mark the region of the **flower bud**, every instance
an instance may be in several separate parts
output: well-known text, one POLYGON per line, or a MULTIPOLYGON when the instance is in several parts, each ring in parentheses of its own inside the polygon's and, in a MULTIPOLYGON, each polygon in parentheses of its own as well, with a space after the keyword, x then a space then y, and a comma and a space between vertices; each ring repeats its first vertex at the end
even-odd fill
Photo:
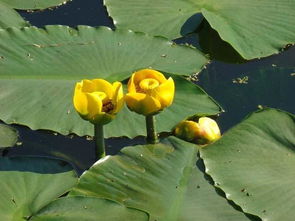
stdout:
POLYGON ((217 124, 213 119, 206 117, 201 117, 198 122, 190 121, 186 120, 181 122, 175 127, 174 132, 175 136, 176 136, 187 141, 194 142, 200 144, 207 144, 211 143, 215 141, 221 137, 220 130, 217 124))
POLYGON ((83 119, 89 121, 94 124, 101 124, 101 125, 109 123, 115 116, 117 112, 121 109, 124 103, 124 98, 122 84, 119 82, 115 82, 112 84, 102 79, 97 79, 89 80, 85 79, 80 82, 76 83, 73 100, 74 106, 76 110, 83 119))
POLYGON ((172 78, 166 79, 164 75, 157 71, 150 69, 144 69, 133 73, 128 83, 128 92, 125 97, 126 104, 130 110, 135 112, 146 116, 155 114, 158 112, 171 105, 173 101, 175 89, 174 82, 172 78))

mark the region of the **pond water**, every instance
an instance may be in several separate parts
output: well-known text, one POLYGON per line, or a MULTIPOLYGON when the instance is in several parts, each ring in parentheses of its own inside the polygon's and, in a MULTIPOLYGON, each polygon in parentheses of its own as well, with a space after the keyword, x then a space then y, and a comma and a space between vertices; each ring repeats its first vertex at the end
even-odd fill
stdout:
MULTIPOLYGON (((240 64, 228 63, 216 60, 214 60, 200 73, 196 77, 196 83, 200 86, 224 108, 225 112, 221 114, 218 121, 222 131, 224 132, 238 123, 251 112, 256 110, 260 107, 272 107, 281 109, 295 114, 295 104, 294 100, 295 90, 295 47, 293 46, 277 55, 255 60, 240 64)), ((94 163, 94 147, 93 141, 89 138, 73 136, 63 136, 47 131, 34 131, 22 126, 14 126, 20 131, 20 140, 18 147, 11 148, 7 154, 8 156, 21 155, 49 155, 62 158, 74 162, 79 171, 83 171, 94 163)), ((74 27, 78 25, 103 26, 114 28, 113 22, 108 16, 106 11, 101 1, 93 0, 73 0, 73 1, 58 8, 35 12, 30 12, 20 11, 21 15, 33 25, 40 27, 46 25, 55 24, 68 25, 74 27)), ((138 138, 131 140, 123 138, 113 138, 106 141, 108 154, 115 154, 123 147, 127 145, 132 145, 145 142, 143 138, 138 138)), ((189 42, 199 47, 198 42, 194 36, 189 37, 191 38, 177 40, 177 42, 189 42)), ((225 52, 222 56, 227 56, 225 52)))

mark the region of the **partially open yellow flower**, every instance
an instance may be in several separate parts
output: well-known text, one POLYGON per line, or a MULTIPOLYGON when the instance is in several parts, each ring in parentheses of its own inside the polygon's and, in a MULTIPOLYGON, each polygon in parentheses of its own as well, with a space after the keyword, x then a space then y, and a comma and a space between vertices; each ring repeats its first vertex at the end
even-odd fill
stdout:
POLYGON ((117 112, 121 109, 124 103, 124 98, 122 84, 119 82, 115 82, 112 84, 102 79, 98 79, 88 80, 87 79, 80 82, 76 83, 73 100, 74 106, 76 110, 80 115, 84 119, 89 121, 95 124, 101 124, 101 125, 109 123, 115 116, 117 112))
POLYGON ((171 105, 173 101, 175 90, 174 82, 172 78, 166 79, 164 75, 157 71, 150 69, 144 69, 136 72, 132 75, 128 83, 128 92, 125 97, 126 103, 129 109, 135 112, 146 116, 155 114, 158 112, 171 105))
POLYGON ((221 137, 220 130, 217 124, 213 119, 206 117, 201 117, 198 122, 190 121, 186 120, 181 122, 175 127, 174 132, 175 136, 176 136, 185 140, 188 141, 194 142, 200 144, 206 144, 211 143, 215 141, 221 137))

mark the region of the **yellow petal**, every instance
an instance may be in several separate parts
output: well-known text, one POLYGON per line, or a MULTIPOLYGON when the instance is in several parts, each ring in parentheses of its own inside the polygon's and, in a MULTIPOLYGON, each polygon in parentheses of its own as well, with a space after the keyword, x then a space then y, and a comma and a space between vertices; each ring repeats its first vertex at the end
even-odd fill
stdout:
POLYGON ((128 93, 136 93, 137 91, 136 92, 136 87, 134 83, 134 78, 135 74, 132 74, 132 75, 129 80, 127 86, 128 93))
POLYGON ((86 80, 82 80, 82 92, 86 93, 90 93, 95 91, 96 89, 96 87, 92 80, 90 80, 84 79, 86 80))
POLYGON ((105 93, 109 99, 113 99, 112 98, 114 94, 114 92, 112 84, 105 80, 101 79, 93 79, 92 81, 95 86, 95 91, 100 91, 105 93))
POLYGON ((175 90, 174 80, 170 77, 169 79, 159 86, 152 90, 152 94, 151 94, 155 99, 159 100, 163 108, 170 106, 172 103, 174 98, 175 90))
POLYGON ((82 82, 78 82, 75 87, 73 101, 74 106, 77 112, 81 115, 83 115, 83 116, 88 114, 88 108, 87 110, 88 103, 87 99, 86 94, 82 92, 82 82))
POLYGON ((92 119, 97 115, 102 113, 102 102, 101 97, 94 93, 86 93, 87 98, 88 102, 88 117, 90 120, 92 119))
POLYGON ((130 110, 135 112, 146 116, 152 114, 153 114, 161 110, 161 106, 160 102, 152 97, 145 94, 139 93, 128 93, 127 95, 126 93, 125 100, 127 105, 130 110))
POLYGON ((143 69, 134 73, 134 76, 133 81, 135 85, 139 85, 140 82, 144 79, 151 78, 157 80, 160 84, 166 81, 166 79, 164 75, 162 73, 155 70, 149 69, 143 69))
POLYGON ((114 95, 112 100, 114 105, 114 110, 111 112, 114 113, 114 114, 119 112, 123 106, 124 102, 124 97, 122 84, 119 82, 114 82, 113 85, 114 95))

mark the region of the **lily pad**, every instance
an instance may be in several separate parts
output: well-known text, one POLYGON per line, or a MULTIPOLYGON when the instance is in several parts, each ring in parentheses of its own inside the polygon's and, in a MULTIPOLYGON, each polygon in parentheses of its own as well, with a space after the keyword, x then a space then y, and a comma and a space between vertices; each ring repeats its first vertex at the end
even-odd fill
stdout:
MULTIPOLYGON (((73 109, 72 99, 75 82, 82 80, 80 79, 104 78, 112 81, 121 80, 130 76, 133 71, 149 67, 174 74, 189 74, 199 71, 208 60, 198 51, 189 47, 176 45, 162 38, 150 37, 146 35, 129 31, 114 31, 104 28, 79 27, 79 31, 63 26, 48 26, 46 30, 31 27, 22 29, 13 28, 0 31, 0 53, 3 57, 0 68, 0 85, 1 89, 0 100, 1 109, 0 118, 7 123, 16 123, 28 126, 32 129, 46 129, 56 131, 62 134, 74 133, 80 135, 93 135, 93 129, 90 123, 82 120, 73 109)), ((159 115, 159 131, 169 131, 179 121, 187 117, 198 113, 215 114, 219 113, 221 109, 202 89, 181 77, 175 76, 176 86, 176 96, 174 105, 159 115)), ((119 136, 126 136, 133 137, 146 134, 142 124, 144 118, 133 113, 125 108, 112 123, 106 126, 106 137, 119 136)))
POLYGON ((173 137, 165 141, 165 144, 145 145, 127 147, 121 150, 121 154, 114 156, 108 156, 98 161, 87 171, 81 176, 78 184, 70 193, 71 196, 78 195, 97 197, 112 200, 128 207, 138 209, 147 212, 152 220, 164 221, 167 220, 180 220, 193 221, 197 219, 204 221, 210 221, 214 220, 219 221, 243 221, 249 220, 244 214, 236 210, 222 197, 217 194, 213 186, 204 178, 204 175, 200 168, 202 167, 200 160, 196 165, 198 148, 194 145, 173 137))
MULTIPOLYGON (((4 3, 0 1, 0 29, 4 29, 8 27, 23 27, 28 26, 28 22, 27 22, 13 9, 4 3)), ((1 56, 0 59, 1 61, 1 56)))
POLYGON ((15 221, 27 219, 43 207, 53 200, 62 195, 75 185, 77 180, 76 174, 70 166, 64 162, 57 160, 43 158, 21 157, 14 158, 0 158, 0 187, 1 191, 0 200, 0 220, 11 220, 15 221))
POLYGON ((242 208, 245 212, 257 215, 265 221, 293 221, 295 214, 295 194, 293 186, 295 185, 295 116, 291 114, 275 109, 264 109, 252 114, 241 123, 229 131, 218 141, 212 145, 208 146, 200 151, 206 167, 206 171, 214 180, 216 186, 220 188, 225 192, 228 199, 232 200, 242 208))
POLYGON ((31 218, 32 221, 61 221, 59 220, 68 221, 79 221, 83 220, 92 221, 96 221, 100 220, 107 221, 130 220, 143 221, 148 221, 148 215, 140 210, 130 209, 124 206, 106 199, 100 199, 93 197, 86 197, 76 196, 74 197, 64 197, 54 201, 50 204, 44 208, 31 218))
POLYGON ((72 0, 45 0, 47 1, 41 0, 0 0, 0 5, 2 2, 5 3, 11 7, 17 9, 21 9, 30 10, 28 9, 34 10, 41 9, 45 9, 50 7, 59 6, 68 2, 72 0))
POLYGON ((2 124, 0 124, 0 151, 3 148, 11 147, 15 145, 18 139, 18 134, 17 130, 9 126, 2 124))
MULTIPOLYGON (((193 1, 189 0, 125 0, 124 2, 115 0, 104 0, 106 6, 110 15, 114 20, 116 27, 123 28, 129 28, 136 31, 141 31, 155 35, 161 35, 173 39, 180 37, 183 28, 186 27, 187 22, 194 17, 197 13, 201 13, 210 24, 212 28, 216 30, 222 39, 230 44, 246 59, 251 59, 259 57, 265 57, 278 52, 283 47, 288 44, 294 44, 295 40, 295 34, 294 30, 295 22, 295 4, 294 0, 246 0, 242 1, 230 0, 197 0, 193 1)), ((195 24, 199 24, 198 20, 195 24)))

